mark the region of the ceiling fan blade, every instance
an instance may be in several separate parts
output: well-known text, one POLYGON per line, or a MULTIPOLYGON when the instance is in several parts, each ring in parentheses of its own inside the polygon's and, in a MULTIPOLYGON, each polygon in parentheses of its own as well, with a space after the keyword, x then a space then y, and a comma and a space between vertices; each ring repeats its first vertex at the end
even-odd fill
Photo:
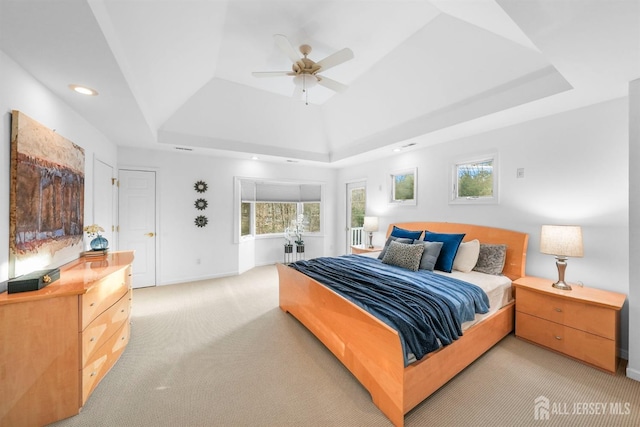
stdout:
POLYGON ((348 87, 348 86, 336 81, 323 76, 317 76, 318 78, 318 84, 336 92, 341 92, 345 91, 348 87))
POLYGON ((254 77, 268 77, 287 76, 295 76, 295 73, 288 71, 269 71, 265 72, 251 72, 254 77))
POLYGON ((354 58, 354 55, 352 50, 348 48, 345 48, 317 62, 316 64, 321 66, 321 71, 324 71, 335 66, 343 63, 354 58))
POLYGON ((286 37, 286 36, 280 34, 276 34, 273 36, 277 46, 286 54, 293 63, 295 63, 301 59, 300 55, 297 52, 293 47, 286 37))

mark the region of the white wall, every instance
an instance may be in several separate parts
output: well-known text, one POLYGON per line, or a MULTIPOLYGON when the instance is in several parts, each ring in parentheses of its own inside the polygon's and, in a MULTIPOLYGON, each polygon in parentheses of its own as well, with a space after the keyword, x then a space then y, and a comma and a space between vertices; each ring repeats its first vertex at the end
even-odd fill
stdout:
POLYGON ((175 151, 146 150, 120 147, 118 151, 119 167, 152 168, 158 171, 157 189, 160 208, 158 230, 160 250, 158 259, 160 267, 158 284, 168 284, 237 274, 255 266, 283 261, 283 237, 262 238, 234 244, 234 177, 312 181, 324 184, 323 202, 325 213, 323 220, 324 234, 319 237, 304 236, 309 256, 319 256, 333 250, 335 225, 333 220, 334 204, 335 171, 323 168, 220 157, 175 151), (195 227, 194 218, 201 214, 207 216, 210 224, 201 228, 195 227), (210 188, 204 193, 196 193, 193 187, 197 180, 204 180, 210 188), (194 206, 195 200, 201 197, 208 201, 208 209, 199 212, 194 206))
MULTIPOLYGON (((629 265, 629 324, 640 325, 640 261, 640 223, 640 171, 637 166, 640 162, 640 79, 630 82, 629 93, 629 256, 631 261, 629 265)), ((629 361, 626 375, 640 382, 640 328, 629 328, 629 361)))
MULTIPOLYGON (((116 146, 107 139, 103 134, 93 127, 75 111, 49 91, 4 53, 0 50, 0 68, 2 72, 0 80, 0 109, 2 116, 0 123, 0 169, 2 173, 0 177, 0 243, 0 282, 8 278, 9 242, 9 176, 10 154, 11 110, 18 110, 73 142, 85 149, 85 202, 84 215, 85 223, 90 223, 93 219, 93 164, 96 157, 115 168, 117 155, 116 146)), ((53 258, 48 265, 57 266, 77 257, 77 254, 70 259, 53 258)), ((47 265, 34 266, 34 269, 46 267, 47 265)))
MULTIPOLYGON (((390 152, 390 158, 339 170, 340 198, 344 199, 346 182, 367 177, 367 214, 380 216, 380 232, 375 235, 373 243, 382 244, 387 225, 391 222, 426 220, 481 224, 526 232, 530 235, 527 257, 527 274, 556 279, 557 273, 554 257, 539 253, 539 233, 541 224, 577 224, 583 227, 585 257, 569 259, 566 274, 567 281, 582 281, 584 285, 629 294, 628 213, 628 104, 624 98, 442 144, 395 155, 390 152), (496 205, 452 205, 448 203, 450 170, 452 163, 456 158, 495 151, 499 154, 500 203, 496 205), (388 204, 388 175, 392 170, 418 166, 418 206, 397 206, 388 204), (519 180, 515 174, 518 168, 525 168, 525 177, 519 180)), ((621 345, 625 357, 628 346, 628 312, 626 304, 621 315, 622 324, 621 345)), ((343 216, 337 215, 338 228, 345 226, 343 216)), ((345 244, 339 238, 338 245, 345 244)))

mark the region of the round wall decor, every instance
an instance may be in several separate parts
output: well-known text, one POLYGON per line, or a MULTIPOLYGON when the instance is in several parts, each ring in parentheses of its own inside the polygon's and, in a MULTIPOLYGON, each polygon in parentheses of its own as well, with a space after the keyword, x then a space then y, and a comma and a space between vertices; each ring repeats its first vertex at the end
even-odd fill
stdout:
POLYGON ((208 221, 207 217, 202 215, 199 216, 195 218, 195 225, 199 227, 203 227, 207 225, 208 221))
POLYGON ((208 187, 207 184, 203 181, 197 181, 194 186, 194 188, 198 193, 202 193, 206 192, 208 187))
POLYGON ((204 199, 200 198, 195 201, 195 207, 199 210, 203 210, 207 208, 208 206, 208 202, 204 199))

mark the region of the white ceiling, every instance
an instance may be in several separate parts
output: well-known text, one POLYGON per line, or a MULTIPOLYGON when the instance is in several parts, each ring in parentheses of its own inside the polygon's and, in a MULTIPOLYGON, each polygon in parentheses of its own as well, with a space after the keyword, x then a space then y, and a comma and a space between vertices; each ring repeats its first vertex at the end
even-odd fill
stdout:
POLYGON ((640 0, 377 0, 299 0, 293 1, 257 0, 0 0, 0 48, 118 145, 161 149, 192 148, 195 153, 211 153, 278 160, 289 159, 333 166, 389 154, 391 148, 415 143, 419 147, 626 95, 629 81, 640 78, 640 0), (309 105, 293 95, 292 77, 254 78, 251 71, 289 71, 292 62, 274 43, 273 34, 285 34, 295 47, 306 42, 314 48, 308 57, 317 61, 347 46, 354 52, 354 59, 320 74, 348 85, 350 89, 338 94, 318 85, 308 91, 309 105), (69 84, 85 84, 99 91, 99 96, 84 97, 67 89, 69 84))

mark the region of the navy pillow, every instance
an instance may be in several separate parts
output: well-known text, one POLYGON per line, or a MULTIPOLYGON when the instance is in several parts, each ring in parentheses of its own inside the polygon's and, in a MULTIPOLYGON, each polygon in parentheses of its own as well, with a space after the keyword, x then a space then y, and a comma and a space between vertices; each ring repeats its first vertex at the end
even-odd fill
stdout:
POLYGON ((415 231, 407 230, 394 226, 393 225, 393 229, 391 233, 391 236, 401 238, 407 238, 415 240, 420 238, 422 231, 415 231))
POLYGON ((465 235, 466 234, 452 234, 436 233, 425 231, 425 241, 438 242, 442 242, 443 245, 435 265, 434 269, 446 272, 451 272, 452 270, 454 260, 461 242, 465 235))

